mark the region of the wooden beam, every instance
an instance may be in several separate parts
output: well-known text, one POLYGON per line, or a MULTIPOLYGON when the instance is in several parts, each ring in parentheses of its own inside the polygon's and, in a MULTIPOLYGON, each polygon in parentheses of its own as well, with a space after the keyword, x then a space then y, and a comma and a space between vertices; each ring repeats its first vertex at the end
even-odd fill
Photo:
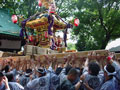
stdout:
MULTIPOLYGON (((69 60, 71 64, 77 66, 82 67, 82 66, 84 63, 87 57, 88 58, 90 59, 88 60, 98 60, 96 61, 100 62, 101 65, 104 65, 105 64, 105 60, 108 55, 109 51, 105 50, 94 50, 92 51, 83 51, 81 52, 67 53, 53 54, 39 55, 23 56, 7 57, 0 58, 0 62, 1 66, 3 63, 1 63, 5 60, 7 60, 9 62, 11 59, 15 62, 19 62, 18 60, 22 61, 23 64, 27 65, 32 67, 32 65, 35 66, 43 66, 47 67, 49 66, 51 61, 54 61, 53 64, 54 62, 54 65, 60 64, 64 64, 67 60, 69 60), (30 65, 27 64, 32 64, 30 65)), ((20 65, 19 67, 21 67, 20 65)))

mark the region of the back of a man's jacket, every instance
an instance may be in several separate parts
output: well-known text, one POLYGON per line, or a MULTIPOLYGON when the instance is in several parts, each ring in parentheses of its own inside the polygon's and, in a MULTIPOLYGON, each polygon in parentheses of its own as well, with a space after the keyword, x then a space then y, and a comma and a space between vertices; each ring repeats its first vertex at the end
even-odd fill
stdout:
MULTIPOLYGON (((88 83, 89 86, 95 90, 100 90, 101 86, 103 82, 103 77, 98 76, 100 75, 96 76, 93 76, 89 74, 88 74, 84 76, 86 77, 85 78, 84 82, 88 83)), ((84 90, 88 90, 85 88, 84 86, 84 90)))
POLYGON ((47 73, 47 75, 39 78, 37 78, 29 82, 25 88, 25 90, 56 90, 56 86, 57 87, 59 83, 59 79, 58 76, 52 73, 47 73))

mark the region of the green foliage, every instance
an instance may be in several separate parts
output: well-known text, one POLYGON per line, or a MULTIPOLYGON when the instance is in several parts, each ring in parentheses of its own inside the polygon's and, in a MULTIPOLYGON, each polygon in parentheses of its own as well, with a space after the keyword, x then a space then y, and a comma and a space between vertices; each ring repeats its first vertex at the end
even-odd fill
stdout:
MULTIPOLYGON (((79 18, 80 22, 80 24, 78 27, 74 27, 71 33, 72 33, 73 37, 75 38, 72 38, 77 40, 77 42, 76 47, 78 51, 97 49, 104 49, 109 41, 117 38, 120 37, 120 0, 55 0, 57 8, 56 12, 63 18, 66 20, 67 17, 67 19, 71 17, 76 18, 76 17, 79 18)), ((25 18, 27 18, 33 15, 37 12, 43 11, 46 9, 43 7, 38 7, 38 5, 37 0, 0 0, 0 8, 4 8, 9 9, 11 14, 24 15, 25 18)), ((69 46, 68 48, 70 48, 69 46)))
MULTIPOLYGON (((45 10, 45 8, 43 7, 39 7, 38 4, 37 0, 0 0, 0 8, 5 8, 9 9, 11 14, 24 15, 25 18, 31 17, 30 16, 35 14, 36 12, 40 12, 45 10)), ((62 18, 66 18, 70 16, 71 16, 71 11, 74 11, 76 7, 74 7, 76 0, 55 0, 55 1, 57 8, 57 12, 62 18)))
POLYGON ((119 37, 120 37, 120 9, 119 4, 120 6, 120 1, 116 0, 117 1, 113 0, 78 0, 77 6, 78 10, 79 11, 75 12, 75 17, 79 18, 80 19, 80 23, 79 27, 74 27, 73 31, 73 35, 77 36, 78 37, 78 41, 77 42, 76 47, 79 51, 84 50, 104 49, 106 49, 105 48, 107 44, 110 40, 115 39, 119 37), (99 1, 101 2, 98 2, 99 1))
POLYGON ((63 18, 71 17, 72 16, 73 18, 74 12, 76 9, 76 2, 78 1, 74 0, 55 0, 57 7, 57 13, 63 18))
POLYGON ((76 50, 75 46, 76 45, 72 43, 68 43, 68 45, 67 49, 70 50, 76 50))
POLYGON ((0 4, 0 8, 5 8, 10 10, 10 14, 13 15, 11 14, 24 15, 24 18, 27 18, 35 14, 36 12, 43 11, 44 7, 40 8, 38 5, 38 4, 37 0, 2 0, 0 4))

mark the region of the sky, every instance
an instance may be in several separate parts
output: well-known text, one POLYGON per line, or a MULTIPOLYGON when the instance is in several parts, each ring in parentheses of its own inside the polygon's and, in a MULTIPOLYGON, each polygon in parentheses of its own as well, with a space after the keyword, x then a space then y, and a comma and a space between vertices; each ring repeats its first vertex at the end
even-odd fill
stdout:
MULTIPOLYGON (((67 40, 68 38, 67 43, 73 43, 74 44, 78 42, 76 41, 71 39, 71 36, 70 29, 68 29, 67 40)), ((59 35, 62 39, 63 37, 63 32, 57 32, 56 35, 57 37, 59 35)))

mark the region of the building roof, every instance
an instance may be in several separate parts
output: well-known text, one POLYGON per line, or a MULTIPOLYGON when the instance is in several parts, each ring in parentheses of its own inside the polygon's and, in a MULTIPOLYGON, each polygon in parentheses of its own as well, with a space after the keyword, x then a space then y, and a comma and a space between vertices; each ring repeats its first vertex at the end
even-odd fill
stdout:
POLYGON ((116 46, 118 47, 114 47, 108 50, 115 52, 120 52, 120 46, 116 46))
POLYGON ((20 31, 20 27, 16 24, 15 24, 11 21, 11 17, 8 11, 9 10, 1 9, 0 10, 0 34, 5 34, 15 36, 19 36, 20 31))

